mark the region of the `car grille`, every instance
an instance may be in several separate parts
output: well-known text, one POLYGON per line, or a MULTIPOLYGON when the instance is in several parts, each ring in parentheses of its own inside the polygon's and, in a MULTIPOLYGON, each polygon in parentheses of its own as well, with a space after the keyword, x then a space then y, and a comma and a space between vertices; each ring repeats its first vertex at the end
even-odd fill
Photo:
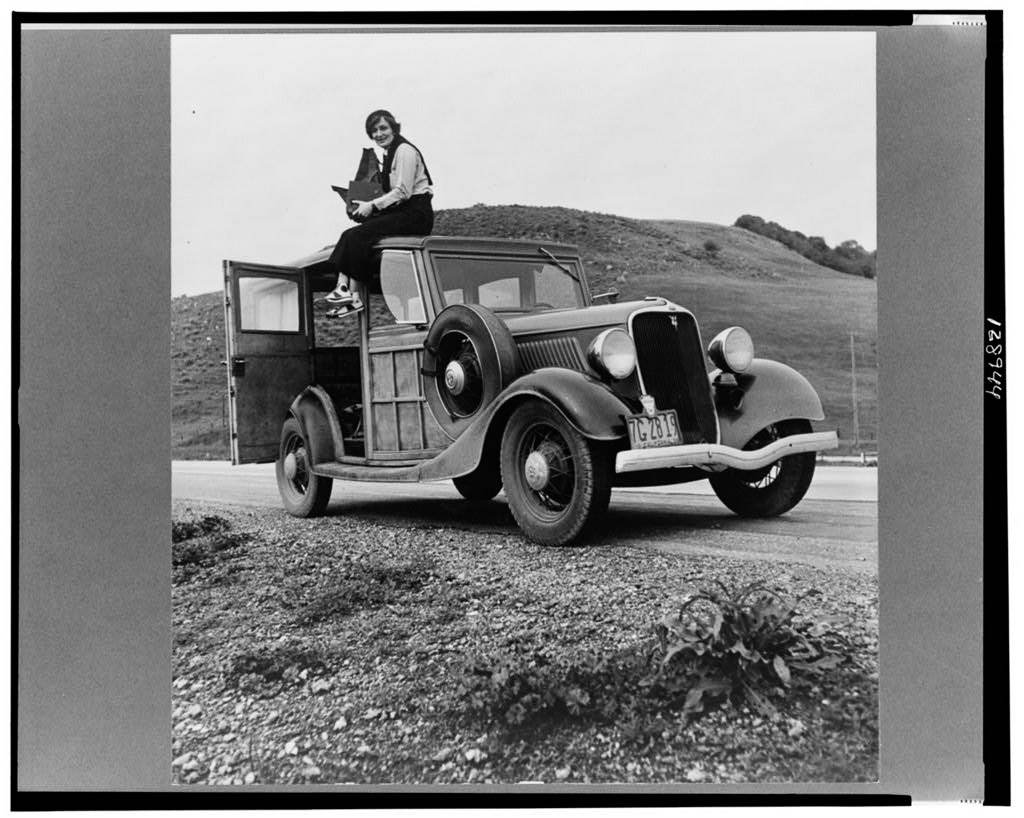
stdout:
POLYGON ((697 326, 693 317, 686 313, 652 312, 637 313, 632 320, 633 337, 637 352, 638 367, 646 392, 654 397, 658 409, 676 408, 684 443, 717 442, 717 424, 697 326))

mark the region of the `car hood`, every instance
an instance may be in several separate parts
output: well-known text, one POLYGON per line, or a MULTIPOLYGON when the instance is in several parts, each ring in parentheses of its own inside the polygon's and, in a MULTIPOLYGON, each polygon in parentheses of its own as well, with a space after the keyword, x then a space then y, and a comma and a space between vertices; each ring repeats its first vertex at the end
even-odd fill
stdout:
POLYGON ((582 328, 624 325, 629 315, 638 309, 665 306, 670 302, 662 298, 651 298, 644 300, 605 304, 583 308, 544 311, 540 313, 507 316, 498 314, 509 328, 514 336, 577 330, 582 328))

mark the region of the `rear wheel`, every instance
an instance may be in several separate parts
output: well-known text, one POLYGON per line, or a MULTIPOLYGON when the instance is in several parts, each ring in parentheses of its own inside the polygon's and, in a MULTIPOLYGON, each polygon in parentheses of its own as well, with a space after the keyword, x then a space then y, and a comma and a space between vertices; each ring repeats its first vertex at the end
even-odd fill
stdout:
POLYGON ((329 501, 333 483, 333 479, 315 475, 312 471, 312 463, 310 453, 298 422, 290 417, 284 422, 278 458, 274 466, 279 490, 285 509, 294 516, 303 517, 319 516, 324 512, 329 501))
MULTIPOLYGON (((804 496, 812 480, 815 468, 815 452, 808 452, 786 456, 761 469, 753 470, 728 469, 710 477, 711 486, 721 501, 736 514, 747 517, 770 517, 779 515, 793 508, 804 496)), ((810 421, 802 419, 791 419, 770 425, 754 436, 743 449, 748 450, 757 449, 783 437, 812 432, 810 421)))
POLYGON ((571 542, 606 512, 610 497, 612 463, 610 453, 575 430, 558 410, 546 403, 531 401, 516 409, 506 426, 501 445, 501 477, 511 510, 519 526, 530 539, 545 545, 563 545, 571 542))
POLYGON ((453 478, 453 483, 457 491, 466 499, 473 502, 485 502, 490 500, 498 494, 502 486, 500 470, 497 462, 482 463, 474 471, 469 474, 453 478))

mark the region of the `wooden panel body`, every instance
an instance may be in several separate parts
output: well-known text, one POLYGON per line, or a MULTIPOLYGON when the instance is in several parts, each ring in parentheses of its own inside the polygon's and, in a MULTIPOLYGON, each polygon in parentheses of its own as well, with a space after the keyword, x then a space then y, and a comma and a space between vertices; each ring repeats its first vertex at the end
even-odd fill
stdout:
POLYGON ((394 327, 371 335, 369 347, 371 398, 369 409, 372 432, 372 449, 367 456, 372 460, 406 460, 433 457, 450 442, 440 429, 427 407, 422 387, 422 345, 425 332, 414 327, 394 327))

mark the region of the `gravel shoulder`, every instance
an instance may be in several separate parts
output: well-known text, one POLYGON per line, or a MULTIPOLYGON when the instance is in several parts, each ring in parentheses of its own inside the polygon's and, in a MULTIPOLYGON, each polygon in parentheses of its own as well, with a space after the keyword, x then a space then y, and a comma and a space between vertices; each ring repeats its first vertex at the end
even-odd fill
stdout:
POLYGON ((174 502, 172 773, 176 784, 301 783, 742 782, 869 781, 877 779, 877 574, 840 565, 742 557, 604 544, 557 549, 534 546, 516 533, 472 532, 442 525, 383 524, 366 518, 339 516, 300 521, 278 510, 180 501, 174 502), (816 589, 798 608, 807 618, 839 622, 850 649, 845 665, 801 692, 778 696, 773 716, 727 703, 693 716, 666 703, 602 716, 565 714, 520 726, 467 708, 463 687, 474 663, 498 654, 523 663, 541 655, 556 663, 590 655, 615 656, 651 643, 653 624, 679 609, 681 600, 716 581, 735 588, 757 580, 795 597, 816 589))

